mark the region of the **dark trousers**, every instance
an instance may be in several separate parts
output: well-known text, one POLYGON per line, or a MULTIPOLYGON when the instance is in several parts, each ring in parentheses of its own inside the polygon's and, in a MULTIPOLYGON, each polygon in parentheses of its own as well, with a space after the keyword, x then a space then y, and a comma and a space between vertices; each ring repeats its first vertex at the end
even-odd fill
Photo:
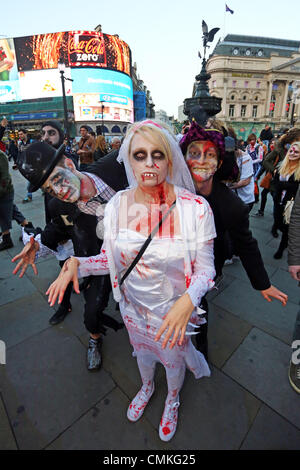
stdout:
POLYGON ((264 211, 266 205, 268 192, 269 193, 270 192, 269 189, 266 188, 265 187, 261 193, 261 203, 259 211, 261 212, 265 212, 264 211))
POLYGON ((110 275, 101 275, 99 276, 91 276, 85 279, 84 298, 85 298, 84 323, 88 331, 92 334, 97 334, 101 333, 105 334, 106 330, 105 325, 112 328, 116 331, 122 327, 120 323, 108 315, 104 314, 103 310, 107 307, 111 290, 110 275))
POLYGON ((195 345, 196 347, 205 357, 207 360, 208 352, 208 311, 209 313, 208 303, 205 297, 203 297, 201 301, 200 308, 201 308, 207 312, 204 316, 205 320, 206 318, 206 323, 200 326, 198 327, 200 328, 195 328, 195 332, 198 332, 198 334, 193 336, 194 339, 195 337, 195 345))
POLYGON ((288 229, 289 225, 284 223, 283 213, 284 211, 284 205, 282 204, 276 204, 274 212, 275 217, 274 218, 274 224, 282 233, 281 239, 278 251, 284 252, 283 251, 286 247, 287 249, 288 243, 288 229))
POLYGON ((13 220, 15 220, 20 226, 25 220, 25 219, 24 215, 23 215, 15 204, 13 204, 13 212, 12 216, 13 220))

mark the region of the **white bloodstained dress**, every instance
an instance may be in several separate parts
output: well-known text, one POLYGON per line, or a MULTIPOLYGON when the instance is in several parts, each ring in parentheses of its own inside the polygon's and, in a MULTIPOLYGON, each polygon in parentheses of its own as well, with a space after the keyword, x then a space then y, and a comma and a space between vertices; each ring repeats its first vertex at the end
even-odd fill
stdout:
POLYGON ((168 385, 168 396, 176 398, 184 380, 186 366, 198 378, 210 375, 210 371, 204 356, 196 350, 191 341, 191 335, 186 334, 182 345, 176 344, 173 349, 161 347, 165 335, 156 343, 154 339, 165 317, 172 306, 184 293, 188 292, 195 309, 192 314, 187 329, 187 334, 194 331, 193 325, 201 324, 202 319, 197 308, 203 295, 213 287, 214 270, 213 239, 216 235, 212 212, 206 200, 183 189, 175 186, 176 204, 171 224, 172 228, 171 233, 163 229, 155 235, 142 257, 120 287, 119 281, 141 248, 147 237, 135 229, 140 224, 136 219, 134 224, 128 223, 128 218, 121 217, 130 203, 135 190, 121 191, 114 196, 108 204, 105 213, 105 240, 100 254, 89 258, 80 258, 79 277, 106 273, 110 272, 114 297, 119 304, 121 314, 137 359, 144 386, 149 386, 153 380, 156 362, 161 362, 165 367, 168 385))

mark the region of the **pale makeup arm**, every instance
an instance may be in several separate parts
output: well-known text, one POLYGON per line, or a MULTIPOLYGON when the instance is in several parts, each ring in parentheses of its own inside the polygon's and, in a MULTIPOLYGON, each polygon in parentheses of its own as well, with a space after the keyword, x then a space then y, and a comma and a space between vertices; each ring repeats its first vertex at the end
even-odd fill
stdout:
POLYGON ((92 275, 100 275, 109 274, 108 262, 104 245, 99 255, 88 257, 72 257, 68 260, 67 260, 62 268, 60 273, 56 280, 51 284, 46 293, 50 306, 54 305, 57 299, 59 304, 62 302, 65 291, 69 283, 73 281, 73 286, 76 293, 80 294, 78 279, 80 277, 86 277, 92 275))

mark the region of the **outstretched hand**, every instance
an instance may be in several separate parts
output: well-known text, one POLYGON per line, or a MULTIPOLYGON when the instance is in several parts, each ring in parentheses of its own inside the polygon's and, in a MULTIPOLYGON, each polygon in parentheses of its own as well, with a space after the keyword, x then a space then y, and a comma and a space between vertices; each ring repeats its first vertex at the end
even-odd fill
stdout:
POLYGON ((35 237, 31 237, 29 242, 25 246, 21 252, 12 259, 12 263, 13 262, 20 260, 13 271, 13 274, 17 274, 21 268, 21 271, 19 277, 22 278, 25 273, 27 269, 28 265, 31 265, 35 275, 39 274, 38 273, 35 263, 35 257, 36 253, 39 249, 39 243, 33 239, 35 237))
POLYGON ((287 294, 284 293, 277 289, 275 286, 271 285, 268 289, 260 291, 263 297, 269 302, 273 301, 272 300, 271 296, 272 297, 280 301, 284 307, 286 305, 288 298, 287 294))
POLYGON ((194 309, 195 308, 191 301, 189 294, 185 293, 175 302, 168 312, 155 338, 155 341, 158 341, 166 330, 166 334, 162 344, 162 348, 164 349, 173 333, 173 336, 169 348, 172 349, 175 345, 179 336, 179 345, 181 345, 184 339, 187 324, 194 309))
POLYGON ((51 284, 46 293, 48 296, 48 302, 52 308, 57 299, 59 304, 62 302, 66 288, 71 281, 73 282, 73 287, 76 293, 80 293, 79 287, 78 276, 78 269, 79 261, 74 257, 70 257, 64 264, 59 275, 55 281, 51 284))

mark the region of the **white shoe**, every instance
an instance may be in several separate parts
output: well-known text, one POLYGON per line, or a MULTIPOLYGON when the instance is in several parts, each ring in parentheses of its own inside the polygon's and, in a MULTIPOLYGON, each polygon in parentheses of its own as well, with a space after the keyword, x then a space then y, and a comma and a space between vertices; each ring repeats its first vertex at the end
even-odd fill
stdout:
POLYGON ((138 420, 142 415, 146 406, 154 392, 154 382, 152 382, 152 389, 148 388, 144 389, 144 387, 141 388, 130 404, 127 411, 127 417, 130 421, 134 422, 138 420))
MULTIPOLYGON (((159 429, 159 436, 161 440, 166 441, 170 441, 176 432, 178 416, 178 408, 181 402, 177 401, 170 404, 164 406, 165 407, 160 424, 159 429)), ((179 401, 179 396, 178 399, 179 401)))

